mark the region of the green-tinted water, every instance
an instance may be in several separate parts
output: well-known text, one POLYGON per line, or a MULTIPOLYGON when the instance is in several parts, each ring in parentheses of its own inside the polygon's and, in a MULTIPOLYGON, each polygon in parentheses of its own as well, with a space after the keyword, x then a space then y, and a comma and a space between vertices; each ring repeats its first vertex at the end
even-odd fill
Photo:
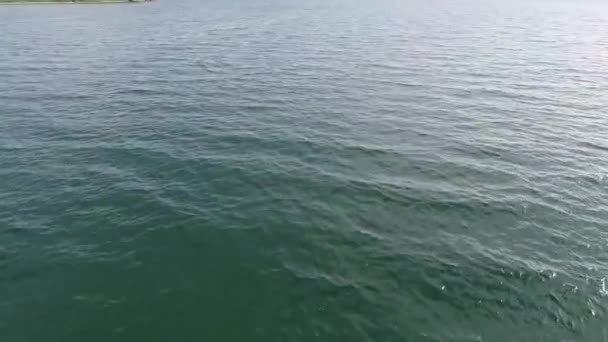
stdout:
POLYGON ((13 6, 0 8, 0 341, 348 341, 608 341, 608 199, 607 195, 608 8, 601 2, 531 0, 505 4, 495 1, 291 1, 183 1, 160 1, 142 6, 13 6))

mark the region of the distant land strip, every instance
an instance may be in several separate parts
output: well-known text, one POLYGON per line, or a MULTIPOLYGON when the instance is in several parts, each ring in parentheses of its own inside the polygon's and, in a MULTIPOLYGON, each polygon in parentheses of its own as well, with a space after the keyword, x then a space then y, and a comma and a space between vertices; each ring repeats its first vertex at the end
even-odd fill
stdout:
POLYGON ((0 0, 0 5, 24 5, 47 4, 101 4, 124 3, 142 3, 155 1, 157 0, 46 0, 42 1, 38 0, 0 0))

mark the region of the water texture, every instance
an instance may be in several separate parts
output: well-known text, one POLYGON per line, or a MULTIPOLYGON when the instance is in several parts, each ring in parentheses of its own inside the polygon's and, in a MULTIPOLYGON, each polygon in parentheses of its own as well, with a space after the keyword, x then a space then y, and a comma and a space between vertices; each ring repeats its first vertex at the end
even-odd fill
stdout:
POLYGON ((186 0, 164 1, 141 5, 0 6, 0 341, 346 341, 608 341, 608 3, 602 1, 360 0, 186 0))

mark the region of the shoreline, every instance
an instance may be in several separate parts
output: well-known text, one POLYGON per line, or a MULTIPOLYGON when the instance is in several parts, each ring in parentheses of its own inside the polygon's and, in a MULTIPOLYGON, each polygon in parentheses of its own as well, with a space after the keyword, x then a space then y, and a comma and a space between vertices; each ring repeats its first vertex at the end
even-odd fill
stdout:
POLYGON ((152 2, 156 0, 137 0, 133 1, 125 0, 96 0, 74 1, 66 0, 64 1, 4 1, 0 1, 0 6, 3 5, 63 5, 68 4, 72 5, 95 4, 106 4, 129 3, 143 3, 152 2))

